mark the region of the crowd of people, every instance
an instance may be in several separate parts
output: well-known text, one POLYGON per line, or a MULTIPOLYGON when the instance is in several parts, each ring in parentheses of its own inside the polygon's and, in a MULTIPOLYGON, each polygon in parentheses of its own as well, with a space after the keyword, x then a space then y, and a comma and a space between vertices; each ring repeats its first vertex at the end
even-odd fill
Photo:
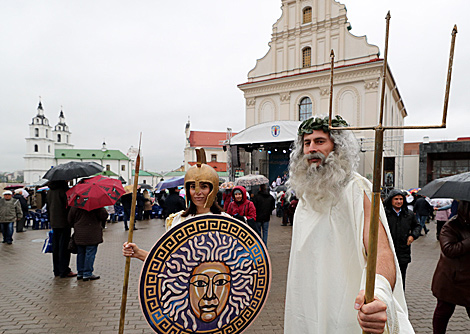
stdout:
MULTIPOLYGON (((414 333, 408 318, 408 312, 404 294, 407 268, 411 260, 411 245, 417 239, 428 234, 427 222, 432 214, 437 222, 436 237, 441 247, 441 254, 432 280, 432 291, 437 300, 433 321, 433 333, 444 333, 456 306, 464 306, 470 318, 470 202, 464 201, 437 200, 432 202, 427 198, 397 189, 391 190, 380 206, 380 220, 378 236, 374 300, 366 305, 364 289, 367 254, 369 253, 369 232, 372 193, 370 181, 356 173, 359 146, 351 131, 328 130, 328 118, 312 117, 301 123, 290 157, 288 181, 278 176, 269 189, 266 183, 249 192, 241 186, 219 191, 219 176, 213 168, 204 163, 192 166, 185 175, 183 190, 185 197, 180 196, 178 187, 155 194, 155 201, 147 191, 137 193, 136 220, 148 219, 152 204, 156 203, 161 206, 166 230, 170 230, 188 218, 200 215, 217 215, 230 216, 250 226, 267 246, 269 223, 273 212, 282 218, 282 225, 293 225, 287 285, 284 327, 286 333, 358 333, 362 330, 371 333, 414 333), (286 190, 275 192, 284 183, 288 183, 286 190)), ((55 276, 91 280, 98 279, 93 267, 98 245, 103 242, 102 222, 107 220, 109 213, 103 208, 90 211, 67 207, 65 193, 69 187, 65 182, 51 183, 47 199, 53 235, 53 270, 55 276), (70 255, 69 247, 72 227, 74 231, 73 241, 77 244, 77 273, 72 272, 69 265, 70 255)), ((21 232, 23 212, 20 199, 12 199, 12 192, 6 191, 0 201, 0 219, 4 242, 12 244, 13 223, 17 221, 21 232)), ((122 251, 124 256, 145 260, 149 253, 135 244, 125 242, 122 251)), ((118 204, 124 208, 124 226, 127 231, 131 208, 130 195, 124 195, 118 204)), ((334 127, 347 126, 347 122, 337 115, 332 123, 334 127)))

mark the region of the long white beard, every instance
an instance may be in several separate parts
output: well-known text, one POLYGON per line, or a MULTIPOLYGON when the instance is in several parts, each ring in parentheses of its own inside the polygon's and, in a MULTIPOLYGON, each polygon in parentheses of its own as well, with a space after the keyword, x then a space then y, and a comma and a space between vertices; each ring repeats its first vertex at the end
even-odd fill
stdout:
POLYGON ((325 160, 324 155, 317 153, 304 155, 296 161, 291 161, 289 183, 290 188, 294 190, 298 198, 304 197, 314 210, 320 212, 324 212, 328 210, 337 203, 344 187, 349 181, 353 173, 351 163, 346 159, 339 157, 337 153, 333 150, 325 160), (312 158, 322 158, 322 163, 318 165, 307 161, 312 158))

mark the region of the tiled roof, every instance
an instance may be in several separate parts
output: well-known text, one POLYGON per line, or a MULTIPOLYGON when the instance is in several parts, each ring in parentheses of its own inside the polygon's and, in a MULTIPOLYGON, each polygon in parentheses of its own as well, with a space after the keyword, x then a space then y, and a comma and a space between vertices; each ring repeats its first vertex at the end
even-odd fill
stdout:
MULTIPOLYGON (((208 161, 207 164, 214 168, 217 172, 223 172, 227 171, 227 164, 222 162, 216 162, 208 161)), ((188 164, 192 166, 196 164, 196 162, 187 162, 190 163, 188 164)))
POLYGON ((55 159, 83 159, 98 160, 96 159, 103 160, 131 160, 124 154, 118 150, 108 150, 104 151, 97 149, 96 150, 90 149, 55 149, 55 159))
MULTIPOLYGON (((218 132, 196 131, 191 131, 189 136, 190 146, 193 147, 221 147, 223 146, 222 142, 226 140, 227 132, 218 132)), ((236 135, 236 133, 232 133, 232 135, 236 135)))

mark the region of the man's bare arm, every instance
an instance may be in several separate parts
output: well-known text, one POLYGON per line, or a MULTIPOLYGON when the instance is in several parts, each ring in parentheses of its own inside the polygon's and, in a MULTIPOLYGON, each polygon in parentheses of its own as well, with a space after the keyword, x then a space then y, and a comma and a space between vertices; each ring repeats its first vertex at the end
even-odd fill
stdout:
MULTIPOLYGON (((389 282, 393 291, 396 281, 396 270, 397 270, 395 266, 394 255, 389 244, 387 235, 383 226, 382 223, 379 223, 378 243, 377 254, 377 262, 376 273, 381 275, 385 277, 389 282)), ((371 209, 371 203, 368 197, 364 193, 364 223, 363 240, 367 255, 368 254, 369 240, 369 233, 371 209)))

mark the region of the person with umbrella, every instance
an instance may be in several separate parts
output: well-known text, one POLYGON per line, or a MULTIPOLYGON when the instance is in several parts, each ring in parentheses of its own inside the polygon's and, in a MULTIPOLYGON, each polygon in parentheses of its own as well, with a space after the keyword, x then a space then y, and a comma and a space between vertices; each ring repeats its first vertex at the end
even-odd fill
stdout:
POLYGON ((98 247, 99 244, 103 242, 103 235, 102 222, 107 220, 108 214, 104 207, 95 209, 90 211, 75 207, 72 207, 69 212, 68 217, 68 222, 74 229, 74 241, 77 246, 77 272, 78 270, 77 280, 83 279, 83 281, 100 279, 100 275, 93 275, 94 267, 94 263, 98 247))
MULTIPOLYGON (((216 201, 216 197, 219 187, 219 177, 216 171, 210 166, 205 163, 197 162, 199 163, 192 166, 185 175, 185 179, 184 186, 186 190, 186 200, 187 208, 177 213, 170 215, 166 220, 166 229, 168 230, 191 217, 195 217, 199 215, 216 214, 226 215, 216 201)), ((124 242, 122 251, 124 256, 137 258, 144 261, 148 255, 148 251, 141 249, 134 243, 124 242)))
POLYGON ((455 309, 456 305, 464 306, 470 319, 470 202, 465 200, 460 200, 458 206, 457 215, 450 219, 441 229, 439 240, 441 248, 440 258, 436 267, 432 282, 432 293, 437 299, 437 303, 433 317, 433 333, 438 334, 445 333, 449 321, 455 309))
POLYGON ((77 279, 85 281, 99 279, 101 276, 93 274, 94 268, 94 263, 99 243, 103 243, 103 232, 102 223, 106 221, 108 217, 108 213, 104 207, 108 205, 112 205, 123 195, 125 191, 120 181, 99 175, 89 179, 82 180, 75 186, 67 192, 68 202, 71 208, 68 214, 68 222, 74 229, 73 239, 77 247, 77 279))
POLYGON ((52 236, 52 252, 53 270, 54 276, 64 278, 77 276, 77 273, 73 272, 72 271, 69 265, 70 261, 70 252, 68 249, 71 233, 71 228, 67 221, 67 217, 69 209, 67 203, 67 197, 66 193, 69 189, 68 182, 64 180, 59 181, 49 181, 49 190, 46 197, 49 219, 53 233, 52 236))

